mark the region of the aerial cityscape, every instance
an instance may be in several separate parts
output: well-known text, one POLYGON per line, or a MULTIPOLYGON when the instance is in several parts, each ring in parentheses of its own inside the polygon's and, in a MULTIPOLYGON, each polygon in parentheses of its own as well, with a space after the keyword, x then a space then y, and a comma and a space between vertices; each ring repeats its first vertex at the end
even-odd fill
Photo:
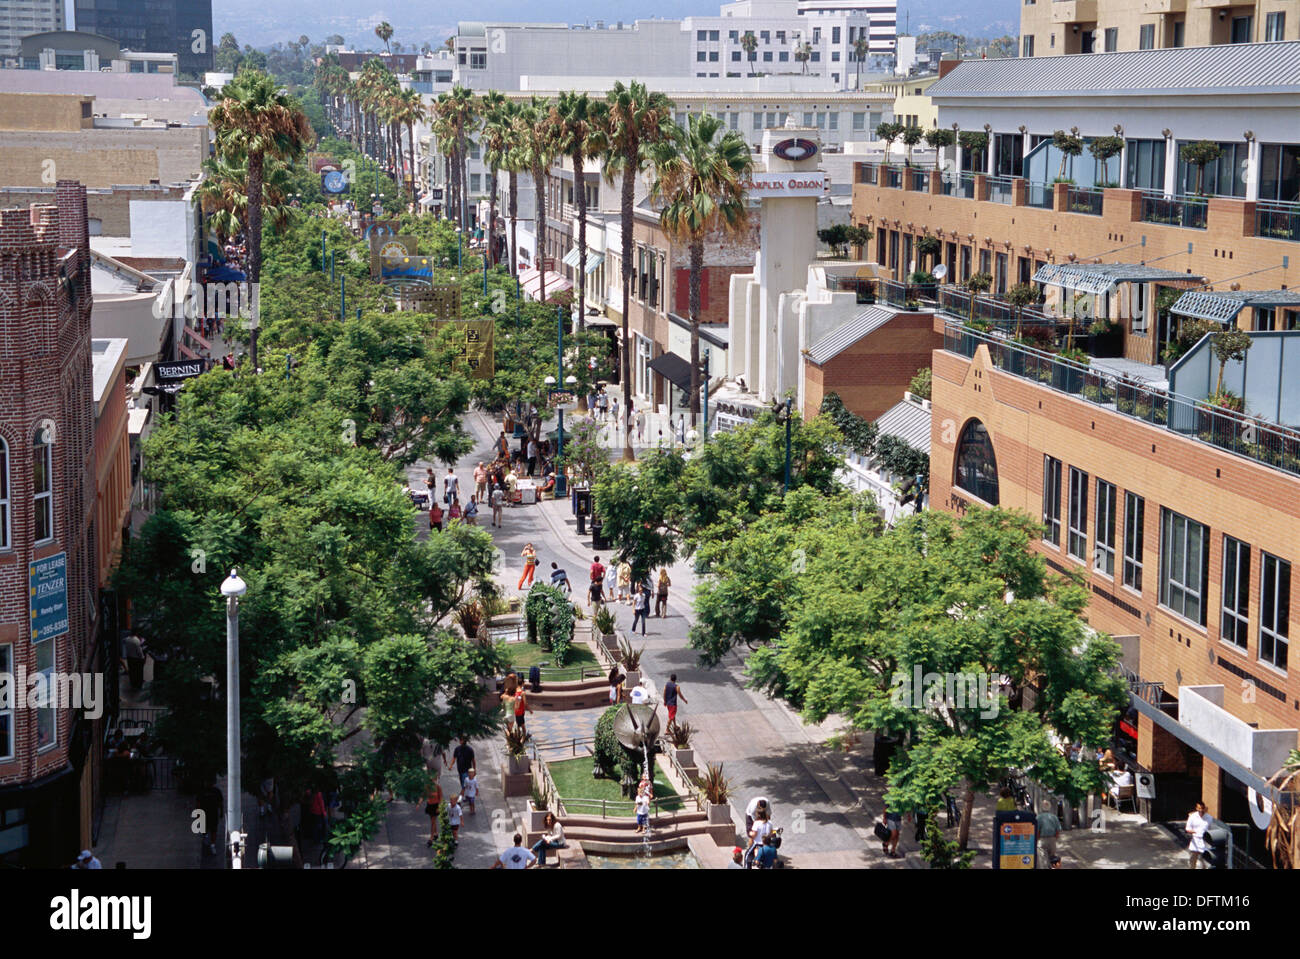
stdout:
MULTIPOLYGON (((0 0, 0 878, 68 870, 845 870, 1286 870, 1300 868, 1300 675, 1289 661, 1293 563, 1300 548, 1300 18, 1300 0, 1026 0, 1020 7, 865 0, 746 0, 645 10, 439 8, 397 2, 389 11, 228 0, 0 0)), ((51 929, 108 929, 76 889, 48 917, 51 929)), ((1251 930, 1245 902, 1216 903, 1214 930, 1251 930)), ((1159 897, 1159 877, 1124 890, 1159 897)))

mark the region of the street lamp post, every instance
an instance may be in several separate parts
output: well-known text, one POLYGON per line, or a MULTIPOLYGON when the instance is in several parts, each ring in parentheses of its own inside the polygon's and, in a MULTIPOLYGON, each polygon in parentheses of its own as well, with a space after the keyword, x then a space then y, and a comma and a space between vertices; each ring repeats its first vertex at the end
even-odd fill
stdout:
POLYGON ((240 766, 241 751, 239 705, 239 643, 238 600, 247 592, 247 586, 234 568, 221 586, 221 594, 227 602, 227 666, 226 689, 227 711, 227 824, 233 869, 241 869, 242 849, 241 783, 240 766))
POLYGON ((708 435, 708 407, 709 385, 709 354, 706 353, 704 359, 703 381, 702 388, 703 438, 707 443, 708 435))
POLYGON ((783 496, 790 489, 791 466, 791 442, 792 398, 787 398, 785 405, 785 462, 783 496))

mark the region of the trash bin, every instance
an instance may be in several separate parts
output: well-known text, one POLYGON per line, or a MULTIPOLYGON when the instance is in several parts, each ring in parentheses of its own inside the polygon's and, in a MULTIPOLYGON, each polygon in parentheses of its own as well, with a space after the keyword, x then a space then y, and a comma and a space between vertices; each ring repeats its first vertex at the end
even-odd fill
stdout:
POLYGON ((258 849, 258 867, 262 869, 285 869, 292 868, 293 858, 293 846, 271 846, 269 842, 264 842, 258 849))

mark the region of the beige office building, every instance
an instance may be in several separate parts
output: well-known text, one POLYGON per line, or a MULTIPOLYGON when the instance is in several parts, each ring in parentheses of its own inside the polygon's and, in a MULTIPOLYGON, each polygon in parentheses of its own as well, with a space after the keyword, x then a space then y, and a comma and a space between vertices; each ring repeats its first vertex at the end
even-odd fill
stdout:
POLYGON ((1020 10, 1021 56, 1048 56, 1179 47, 1198 47, 1234 43, 1252 43, 1300 39, 1300 0, 1149 0, 1024 0, 1020 10))

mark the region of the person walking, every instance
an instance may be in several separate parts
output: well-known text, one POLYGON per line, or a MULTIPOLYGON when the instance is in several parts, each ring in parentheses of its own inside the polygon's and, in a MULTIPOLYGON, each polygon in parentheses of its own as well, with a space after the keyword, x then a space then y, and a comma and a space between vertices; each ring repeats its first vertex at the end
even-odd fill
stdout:
POLYGON ((547 865, 547 851, 554 849, 566 848, 566 844, 563 827, 553 813, 547 812, 544 821, 544 827, 547 831, 532 847, 531 851, 535 855, 537 867, 544 869, 547 865))
POLYGON ((523 836, 519 833, 515 833, 513 837, 513 846, 502 852, 498 859, 491 868, 495 869, 522 870, 527 868, 530 863, 536 861, 536 857, 530 850, 523 848, 523 836))
POLYGON ((668 681, 663 688, 663 702, 667 709, 669 725, 674 724, 678 708, 678 702, 689 704, 677 682, 677 674, 672 672, 668 681))
POLYGON ((608 677, 609 691, 609 699, 610 705, 616 705, 621 701, 622 689, 622 685, 626 677, 623 673, 620 672, 617 662, 611 669, 608 677))
POLYGON ((746 852, 746 868, 754 868, 754 858, 768 836, 772 833, 773 827, 766 808, 761 808, 756 811, 752 827, 749 832, 750 844, 746 852))
POLYGON ((663 618, 666 613, 667 607, 669 588, 671 584, 667 568, 663 566, 659 573, 656 588, 656 595, 655 614, 657 618, 663 618))
POLYGON ((525 727, 526 713, 534 710, 527 698, 521 684, 514 699, 514 715, 515 723, 525 735, 525 739, 531 738, 525 727))
POLYGON ((604 602, 609 603, 615 602, 617 587, 618 573, 616 564, 612 561, 605 571, 603 589, 603 596, 604 602))
POLYGON ((1054 811, 1054 804, 1049 800, 1044 800, 1041 804, 1041 811, 1037 817, 1038 836, 1051 869, 1060 869, 1061 860, 1058 851, 1059 836, 1062 830, 1060 821, 1054 811))
POLYGON ((538 456, 538 446, 536 440, 530 437, 527 446, 527 460, 528 476, 531 478, 535 476, 535 472, 538 456))
POLYGON ((435 498, 431 498, 429 518, 430 528, 431 531, 441 531, 444 517, 442 506, 435 498))
POLYGON ((204 817, 207 828, 204 834, 206 850, 209 854, 216 854, 217 850, 216 842, 223 816, 223 795, 215 784, 210 784, 199 794, 198 803, 204 817))
POLYGON ((509 442, 503 429, 500 433, 496 443, 496 449, 499 456, 504 457, 509 457, 509 442))
POLYGON ((1202 801, 1198 800, 1188 817, 1185 827, 1185 832, 1190 836, 1189 851, 1189 866, 1193 869, 1199 868, 1199 863, 1207 851, 1205 836, 1211 818, 1207 814, 1206 804, 1202 801))
POLYGON ((471 767, 463 782, 463 795, 469 807, 469 814, 475 815, 475 804, 479 786, 476 776, 476 769, 471 767))
POLYGON ((650 811, 651 788, 648 778, 644 777, 640 780, 635 806, 637 827, 636 834, 643 834, 647 831, 650 811))
POLYGON ((502 512, 505 496, 504 490, 499 483, 492 489, 491 496, 492 526, 499 528, 502 526, 502 512))
POLYGON ((83 849, 78 856, 76 861, 71 868, 76 869, 94 870, 103 868, 102 863, 89 849, 83 849))
POLYGON ((486 485, 488 474, 485 463, 479 462, 473 473, 473 478, 475 485, 475 495, 479 500, 483 499, 486 493, 486 485))
POLYGON ((646 632, 646 623, 648 618, 650 602, 648 589, 643 585, 637 585, 634 597, 634 618, 630 632, 635 633, 638 621, 640 622, 643 637, 646 632))
POLYGON ((458 744, 452 753, 452 758, 455 763, 460 784, 463 792, 468 777, 475 765, 475 753, 473 747, 469 745, 467 737, 461 736, 458 744))
POLYGON ((478 504, 478 498, 476 494, 472 494, 464 510, 464 520, 467 525, 473 526, 477 526, 478 504))
POLYGON ((771 802, 765 797, 759 796, 752 799, 746 807, 746 835, 752 831, 754 822, 759 812, 765 812, 770 819, 772 815, 773 808, 771 802))
POLYGON ((526 584, 531 585, 533 581, 538 560, 536 551, 530 541, 525 547, 521 554, 524 560, 524 569, 518 584, 518 589, 523 590, 526 584))
POLYGON ((453 796, 448 806, 449 822, 453 842, 458 841, 458 834, 462 818, 461 794, 453 796))
POLYGON ((573 591, 567 575, 567 571, 559 568, 557 562, 552 562, 551 585, 557 588, 563 588, 570 596, 573 591))
POLYGON ((461 519, 463 515, 462 507, 457 496, 453 496, 448 512, 448 522, 461 519))
POLYGON ((431 848, 438 835, 438 826, 439 808, 443 798, 441 787, 435 774, 432 778, 426 792, 424 812, 430 818, 430 833, 425 847, 431 848))
POLYGON ((124 630, 121 637, 121 658, 123 666, 129 675, 130 685, 133 690, 140 690, 144 682, 145 655, 141 638, 128 631, 124 630))
POLYGON ((449 465, 446 476, 443 481, 444 494, 443 498, 445 503, 449 505, 459 496, 459 479, 454 470, 454 467, 449 465))
POLYGON ((887 806, 882 812, 882 821, 889 832, 889 836, 882 840, 882 850, 887 857, 894 858, 901 858, 897 852, 897 848, 901 834, 901 813, 889 810, 887 806))
POLYGON ((620 421, 619 418, 619 405, 617 396, 612 398, 611 405, 611 418, 616 427, 620 421))
POLYGON ((632 600, 631 587, 631 568, 630 564, 625 560, 618 565, 617 579, 618 601, 622 602, 626 600, 630 605, 632 600))
POLYGON ((646 423, 646 414, 644 410, 638 410, 635 416, 635 426, 638 445, 644 444, 644 440, 646 423))

